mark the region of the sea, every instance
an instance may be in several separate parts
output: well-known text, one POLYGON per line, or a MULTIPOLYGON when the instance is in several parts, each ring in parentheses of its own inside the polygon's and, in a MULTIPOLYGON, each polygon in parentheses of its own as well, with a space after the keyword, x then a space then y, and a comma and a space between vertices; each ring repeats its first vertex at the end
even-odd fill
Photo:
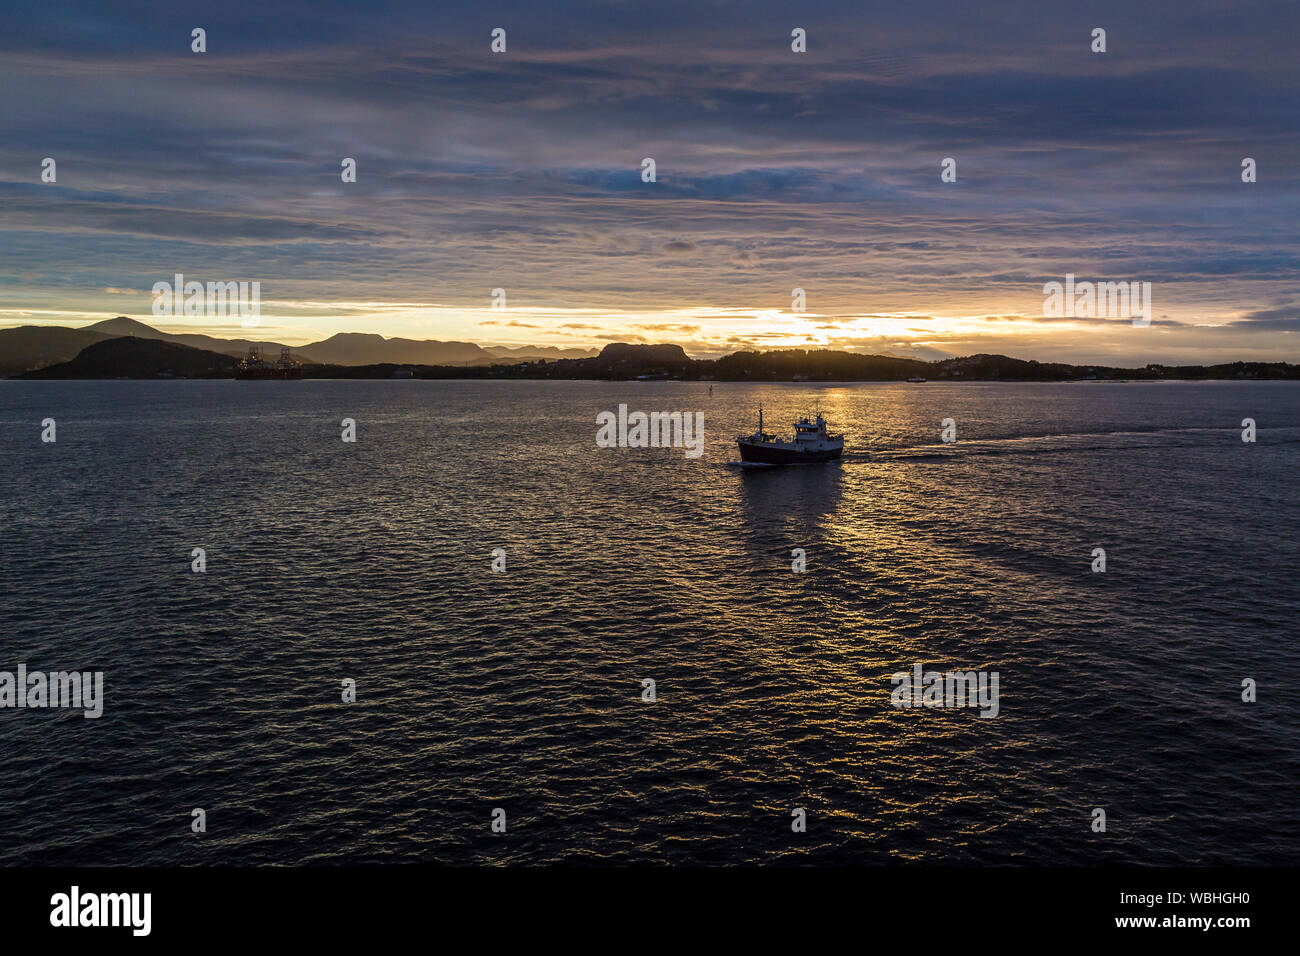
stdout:
POLYGON ((0 670, 102 672, 102 716, 72 707, 0 707, 0 863, 8 865, 476 864, 917 865, 1300 865, 1300 498, 1300 382, 807 384, 533 381, 172 381, 0 382, 0 670), (840 462, 781 468, 738 468, 735 436, 755 431, 760 406, 769 432, 818 409, 847 442, 840 462), (704 448, 597 446, 598 416, 632 411, 702 414, 704 448), (997 707, 900 705, 898 677, 919 672, 997 674, 997 707))

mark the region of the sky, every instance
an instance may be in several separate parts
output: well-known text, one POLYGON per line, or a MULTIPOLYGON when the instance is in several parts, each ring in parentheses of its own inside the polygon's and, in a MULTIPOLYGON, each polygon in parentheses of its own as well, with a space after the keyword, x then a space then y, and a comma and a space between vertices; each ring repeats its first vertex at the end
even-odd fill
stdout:
POLYGON ((1300 5, 1291 0, 1028 0, 857 2, 340 2, 34 2, 10 0, 0 33, 0 325, 79 325, 124 314, 167 330, 250 338, 237 319, 152 315, 153 284, 172 279, 261 282, 260 338, 302 345, 341 331, 514 345, 600 346, 611 341, 678 343, 698 357, 750 348, 825 347, 926 358, 992 352, 1042 360, 1127 365, 1300 358, 1300 5), (1076 280, 1150 282, 1152 318, 1046 315, 1044 283, 1076 280), (193 28, 206 30, 206 53, 191 52, 193 28), (342 159, 356 160, 356 183, 341 181, 342 159), (56 182, 41 182, 43 158, 56 160, 56 182), (806 30, 806 53, 791 50, 793 29, 806 30), (493 29, 506 30, 506 52, 491 51, 493 29), (1242 182, 1244 158, 1255 159, 1257 182, 1242 182), (1106 30, 1106 53, 1092 52, 1096 27, 1106 30), (943 160, 955 160, 955 182, 941 180, 943 160), (655 160, 655 182, 643 182, 643 159, 655 160))

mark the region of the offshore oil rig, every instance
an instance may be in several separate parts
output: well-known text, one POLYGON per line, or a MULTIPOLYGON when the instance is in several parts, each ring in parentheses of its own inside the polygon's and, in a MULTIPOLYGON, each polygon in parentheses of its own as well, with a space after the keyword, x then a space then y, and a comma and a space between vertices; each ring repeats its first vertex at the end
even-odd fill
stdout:
POLYGON ((281 347, 280 359, 273 363, 263 359, 260 346, 253 345, 245 358, 241 360, 236 369, 236 379, 302 379, 302 364, 292 359, 290 347, 281 347))

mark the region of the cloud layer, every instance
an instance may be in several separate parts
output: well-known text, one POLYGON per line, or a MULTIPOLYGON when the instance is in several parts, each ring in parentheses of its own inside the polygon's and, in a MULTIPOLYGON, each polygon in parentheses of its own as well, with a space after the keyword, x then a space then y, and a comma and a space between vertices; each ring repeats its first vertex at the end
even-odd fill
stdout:
POLYGON ((1152 361, 1300 355, 1298 74, 1293 48, 1300 10, 1291 2, 1196 0, 1138 12, 1127 3, 1005 3, 797 4, 501 4, 452 12, 427 4, 172 4, 161 14, 144 3, 19 4, 0 40, 0 103, 8 120, 0 149, 0 322, 72 324, 122 312, 148 320, 151 285, 178 272, 204 280, 261 280, 265 323, 301 341, 340 330, 507 342, 679 341, 700 352, 814 342, 877 351, 1001 351, 1041 358, 1152 361), (1044 320, 1042 285, 1065 277, 1151 281, 1157 321, 1147 330, 1122 322, 1044 320), (190 30, 207 30, 207 53, 190 53, 190 30), (490 30, 507 29, 507 53, 490 52, 490 30), (494 288, 507 289, 507 315, 489 311, 494 288), (1107 29, 1107 54, 1089 51, 1095 26, 1107 29), (1242 158, 1257 160, 1258 183, 1241 183, 1242 158), (808 53, 790 51, 792 28, 807 30, 808 53), (40 182, 42 158, 57 160, 57 183, 40 182), (342 158, 357 160, 357 183, 340 182, 342 158), (940 162, 956 159, 957 182, 940 182, 940 162), (792 313, 793 288, 806 290, 807 313, 792 313), (654 158, 657 182, 642 182, 645 157, 654 158))

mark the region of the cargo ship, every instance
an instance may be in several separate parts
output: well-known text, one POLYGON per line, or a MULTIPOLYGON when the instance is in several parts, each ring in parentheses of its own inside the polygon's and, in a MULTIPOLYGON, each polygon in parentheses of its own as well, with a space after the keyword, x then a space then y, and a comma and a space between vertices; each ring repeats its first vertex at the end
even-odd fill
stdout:
POLYGON ((812 420, 806 415, 794 424, 794 437, 787 441, 764 431, 762 409, 760 405, 758 429, 753 435, 739 437, 737 441, 742 461, 747 463, 781 465, 830 461, 841 457, 844 445, 844 434, 829 435, 826 422, 819 411, 812 420))
POLYGON ((279 361, 269 362, 262 357, 260 347, 251 345, 248 355, 236 366, 236 379, 251 380, 263 380, 270 379, 279 380, 302 379, 302 364, 293 360, 289 347, 282 347, 279 361))

